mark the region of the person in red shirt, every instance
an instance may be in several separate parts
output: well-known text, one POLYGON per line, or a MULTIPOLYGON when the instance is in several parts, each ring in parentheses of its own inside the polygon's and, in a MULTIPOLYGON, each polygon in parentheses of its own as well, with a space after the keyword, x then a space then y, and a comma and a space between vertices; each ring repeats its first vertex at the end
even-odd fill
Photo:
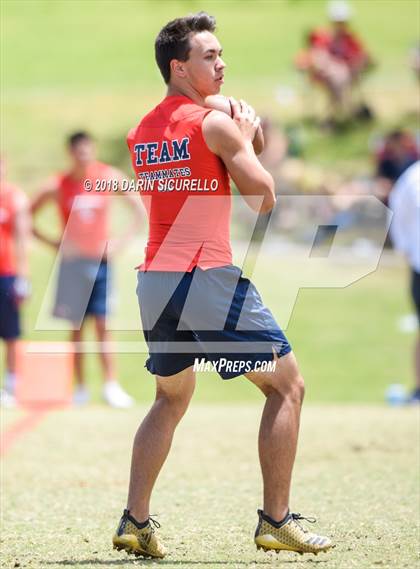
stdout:
POLYGON ((328 13, 331 24, 330 29, 314 29, 306 37, 306 47, 298 53, 295 59, 295 65, 299 71, 307 73, 310 79, 324 89, 328 95, 330 117, 327 123, 333 125, 338 121, 354 117, 365 119, 371 118, 371 111, 365 102, 360 101, 360 93, 357 93, 355 87, 360 84, 363 74, 373 67, 374 62, 360 39, 349 25, 351 14, 350 5, 343 0, 333 0, 328 7, 328 13))
POLYGON ((303 516, 289 512, 289 495, 304 384, 291 346, 253 284, 233 265, 229 232, 231 204, 230 177, 250 207, 257 212, 268 213, 275 205, 274 181, 255 155, 264 147, 260 121, 252 107, 245 102, 228 99, 225 110, 217 97, 224 80, 225 65, 220 44, 214 34, 215 19, 203 12, 168 22, 160 32, 155 43, 156 60, 167 86, 167 95, 128 135, 129 150, 149 219, 149 236, 143 264, 139 268, 137 288, 144 334, 150 352, 145 366, 156 378, 156 400, 139 428, 134 441, 128 502, 113 538, 114 548, 143 556, 162 558, 166 552, 152 525, 160 526, 149 514, 149 504, 153 487, 170 448, 175 429, 189 405, 195 386, 195 369, 198 363, 216 371, 226 380, 243 375, 257 386, 266 397, 259 438, 259 450, 264 488, 264 506, 258 513, 258 524, 254 539, 257 548, 317 553, 333 546, 328 538, 306 532, 298 522, 303 516), (270 371, 265 370, 266 364, 273 364, 270 371))
MULTIPOLYGON (((52 177, 32 202, 31 210, 34 215, 49 202, 55 203, 59 212, 63 232, 59 239, 51 238, 34 225, 34 236, 60 252, 60 264, 54 311, 56 317, 65 319, 72 323, 71 340, 75 346, 75 367, 76 385, 73 398, 75 404, 85 404, 90 397, 85 383, 82 354, 78 347, 82 339, 82 330, 87 316, 93 317, 97 337, 101 346, 100 357, 104 375, 103 397, 110 406, 124 408, 132 405, 133 401, 116 380, 114 356, 105 348, 111 337, 106 328, 107 302, 108 298, 107 291, 110 270, 109 261, 113 254, 109 244, 110 236, 109 219, 111 194, 118 192, 124 178, 121 172, 111 166, 97 161, 95 143, 87 132, 76 132, 68 138, 68 146, 71 164, 70 170, 52 177)), ((125 240, 136 230, 141 212, 139 201, 126 193, 124 201, 134 213, 133 223, 125 236, 125 240)), ((117 250, 123 239, 113 246, 117 250)))
POLYGON ((350 6, 344 0, 336 0, 330 3, 329 10, 329 14, 332 26, 330 39, 327 46, 330 55, 347 66, 351 73, 354 80, 373 63, 368 53, 361 40, 349 26, 349 22, 351 15, 350 6))
POLYGON ((5 160, 0 156, 0 337, 5 342, 6 356, 6 365, 4 387, 0 393, 0 401, 3 406, 13 406, 15 402, 15 390, 17 379, 17 352, 18 340, 21 334, 20 319, 20 304, 30 295, 30 286, 28 278, 28 256, 27 252, 30 232, 30 223, 28 201, 23 191, 5 181, 5 160))

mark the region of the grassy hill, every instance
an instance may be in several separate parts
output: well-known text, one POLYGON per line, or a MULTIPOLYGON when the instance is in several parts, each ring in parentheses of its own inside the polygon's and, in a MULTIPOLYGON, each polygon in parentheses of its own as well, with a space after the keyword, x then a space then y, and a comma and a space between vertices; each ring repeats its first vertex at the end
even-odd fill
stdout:
MULTIPOLYGON (((224 93, 243 97, 253 102, 261 114, 270 114, 280 123, 301 123, 302 116, 311 112, 320 104, 293 69, 292 59, 302 44, 304 34, 309 28, 326 24, 326 2, 317 0, 243 1, 195 1, 73 0, 3 0, 1 4, 2 28, 1 53, 2 117, 1 146, 8 155, 11 176, 32 191, 50 171, 64 164, 62 141, 65 134, 79 127, 88 128, 98 136, 102 156, 129 169, 123 137, 141 115, 164 95, 164 87, 154 60, 153 45, 157 32, 169 19, 190 12, 205 9, 217 17, 220 38, 228 68, 224 93), (277 99, 278 91, 292 89, 292 100, 288 106, 280 105, 277 99)), ((416 84, 408 63, 408 52, 419 36, 419 4, 410 0, 364 0, 354 2, 354 25, 377 61, 378 66, 367 83, 366 91, 379 116, 378 124, 341 137, 338 142, 310 127, 306 128, 306 158, 324 165, 344 166, 349 160, 361 169, 369 167, 366 155, 367 143, 371 132, 399 122, 412 123, 410 113, 416 106, 416 84)))
MULTIPOLYGON (((304 32, 311 27, 326 24, 326 2, 317 0, 245 1, 179 1, 89 0, 2 0, 1 5, 1 147, 8 158, 10 179, 21 184, 28 193, 34 192, 47 175, 66 165, 63 137, 75 129, 86 128, 96 134, 101 157, 130 171, 124 136, 141 115, 164 95, 164 86, 154 62, 153 43, 158 30, 172 17, 203 9, 217 16, 220 38, 228 68, 224 93, 249 98, 262 114, 271 114, 279 124, 296 124, 304 134, 304 156, 310 163, 360 176, 369 171, 368 142, 372 134, 397 124, 416 125, 417 86, 408 64, 408 52, 419 36, 419 3, 409 0, 366 0, 354 2, 354 25, 379 63, 364 88, 377 113, 377 122, 334 136, 324 133, 304 119, 316 109, 319 101, 311 95, 292 67, 293 56, 301 45, 304 32), (291 103, 285 106, 278 102, 279 89, 292 94, 291 103)), ((410 382, 410 336, 400 335, 396 327, 397 317, 409 311, 404 268, 383 266, 375 274, 344 290, 305 290, 300 294, 288 332, 308 381, 308 398, 321 401, 378 400, 382 398, 385 386, 394 381, 410 382)), ((52 253, 34 244, 31 258, 35 294, 25 310, 26 338, 65 337, 56 333, 36 332, 34 328, 53 262, 52 253)), ((138 398, 151 397, 153 383, 143 371, 143 357, 127 354, 119 357, 120 378, 138 398)), ((206 375, 199 387, 199 395, 203 400, 252 399, 250 386, 242 381, 226 386, 206 375)), ((267 259, 266 281, 269 285, 270 305, 275 315, 281 317, 283 307, 276 297, 276 285, 288 268, 274 265, 267 259)), ((98 368, 95 357, 88 359, 88 377, 97 393, 99 389, 98 368)), ((124 273, 122 279, 131 303, 135 302, 133 274, 124 273)), ((119 332, 116 339, 139 340, 139 332, 119 332)), ((49 210, 42 219, 52 227, 56 224, 49 210)), ((138 313, 134 303, 127 309, 138 313)))

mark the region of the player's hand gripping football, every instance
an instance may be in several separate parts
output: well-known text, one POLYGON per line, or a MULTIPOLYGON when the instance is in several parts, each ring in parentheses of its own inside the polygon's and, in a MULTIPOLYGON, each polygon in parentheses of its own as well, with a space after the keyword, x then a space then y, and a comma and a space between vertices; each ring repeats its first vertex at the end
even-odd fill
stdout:
POLYGON ((232 111, 232 117, 245 139, 246 139, 252 142, 260 125, 260 119, 257 115, 253 107, 241 99, 237 102, 233 97, 229 97, 232 111))
MULTIPOLYGON (((223 112, 232 118, 236 122, 235 117, 235 108, 238 115, 246 108, 250 111, 245 114, 249 117, 245 120, 249 120, 253 112, 254 118, 254 123, 253 128, 250 133, 254 132, 254 135, 250 134, 248 127, 245 131, 247 140, 251 137, 255 153, 258 155, 264 150, 264 138, 262 129, 260 123, 260 119, 256 117, 254 109, 244 101, 237 102, 233 97, 226 97, 222 95, 211 95, 205 98, 205 107, 223 112), (255 123, 256 119, 259 122, 255 123)), ((239 123, 241 120, 239 117, 239 123)))

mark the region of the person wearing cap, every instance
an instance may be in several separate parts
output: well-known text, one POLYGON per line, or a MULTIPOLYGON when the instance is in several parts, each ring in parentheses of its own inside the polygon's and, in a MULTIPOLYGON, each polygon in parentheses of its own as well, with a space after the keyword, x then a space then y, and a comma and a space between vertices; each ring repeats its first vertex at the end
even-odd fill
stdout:
POLYGON ((352 78, 357 78, 360 73, 367 69, 373 63, 367 51, 358 37, 349 25, 352 13, 350 5, 342 0, 330 2, 328 12, 332 27, 330 40, 328 43, 328 53, 336 60, 347 66, 351 74, 352 78))
POLYGON ((322 87, 328 95, 329 107, 329 118, 327 123, 333 125, 337 122, 354 116, 360 118, 371 118, 372 112, 364 102, 354 103, 354 87, 360 80, 362 73, 370 68, 374 63, 361 41, 350 27, 349 22, 351 15, 350 4, 341 0, 331 2, 328 6, 328 16, 332 27, 328 29, 313 29, 306 36, 306 48, 296 55, 295 64, 298 70, 307 73, 312 82, 322 87))

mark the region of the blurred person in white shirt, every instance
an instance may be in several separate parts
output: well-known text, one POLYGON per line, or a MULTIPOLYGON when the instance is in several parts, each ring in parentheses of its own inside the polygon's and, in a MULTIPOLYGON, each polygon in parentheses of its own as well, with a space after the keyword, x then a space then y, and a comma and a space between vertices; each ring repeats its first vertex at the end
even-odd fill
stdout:
MULTIPOLYGON (((391 228, 391 237, 396 249, 404 253, 411 269, 411 293, 417 313, 420 330, 420 161, 417 161, 404 172, 397 181, 390 195, 389 205, 393 213, 391 228)), ((420 334, 418 332, 415 347, 415 386, 410 399, 414 402, 420 402, 420 334)))

